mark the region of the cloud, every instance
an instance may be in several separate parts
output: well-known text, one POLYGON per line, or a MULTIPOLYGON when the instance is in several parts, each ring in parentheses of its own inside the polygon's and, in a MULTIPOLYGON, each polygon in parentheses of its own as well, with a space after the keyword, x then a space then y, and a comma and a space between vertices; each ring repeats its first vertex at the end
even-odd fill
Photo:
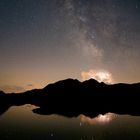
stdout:
POLYGON ((4 86, 0 86, 0 90, 5 91, 3 92, 9 93, 13 92, 17 93, 25 91, 25 88, 21 86, 9 85, 2 85, 4 86))
POLYGON ((11 92, 18 93, 23 92, 27 90, 30 90, 34 88, 34 85, 30 83, 24 86, 8 85, 4 85, 0 86, 0 90, 1 90, 7 93, 13 93, 11 92))
POLYGON ((95 70, 92 69, 88 71, 82 71, 81 74, 82 80, 87 80, 92 78, 100 82, 104 82, 105 83, 110 84, 114 83, 114 81, 111 73, 105 70, 97 70, 99 71, 95 70))

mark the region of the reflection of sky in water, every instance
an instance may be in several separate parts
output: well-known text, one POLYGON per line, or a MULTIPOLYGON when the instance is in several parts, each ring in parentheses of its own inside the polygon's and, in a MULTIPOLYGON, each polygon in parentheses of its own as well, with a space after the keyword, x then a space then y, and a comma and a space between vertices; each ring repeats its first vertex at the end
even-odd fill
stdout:
POLYGON ((101 114, 100 113, 97 117, 93 118, 88 117, 84 115, 81 115, 80 119, 81 117, 81 122, 91 124, 89 125, 100 124, 104 124, 109 122, 111 121, 113 121, 111 120, 118 115, 111 113, 107 113, 103 115, 101 114))
POLYGON ((67 118, 62 116, 56 115, 42 115, 34 114, 30 111, 36 107, 29 105, 25 105, 23 106, 15 107, 11 107, 6 113, 1 116, 0 117, 0 140, 40 140, 75 140, 107 140, 111 139, 115 140, 122 139, 132 140, 140 138, 140 117, 135 117, 127 115, 117 115, 110 113, 108 113, 104 115, 100 115, 95 118, 90 118, 86 116, 82 115, 76 118, 67 118))

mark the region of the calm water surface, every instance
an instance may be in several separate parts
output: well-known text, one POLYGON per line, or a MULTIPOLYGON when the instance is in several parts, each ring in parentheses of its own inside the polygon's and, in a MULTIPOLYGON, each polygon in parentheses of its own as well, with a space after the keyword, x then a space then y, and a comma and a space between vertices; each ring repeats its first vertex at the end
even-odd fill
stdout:
POLYGON ((131 116, 127 115, 120 115, 109 113, 105 115, 100 115, 95 118, 91 118, 87 116, 81 115, 83 114, 80 115, 76 118, 68 118, 63 116, 55 115, 42 115, 34 114, 31 110, 37 107, 30 105, 25 105, 23 106, 14 106, 10 108, 7 112, 0 116, 0 140, 111 140, 109 139, 116 140, 120 140, 118 139, 127 140, 139 140, 140 138, 140 117, 131 116))

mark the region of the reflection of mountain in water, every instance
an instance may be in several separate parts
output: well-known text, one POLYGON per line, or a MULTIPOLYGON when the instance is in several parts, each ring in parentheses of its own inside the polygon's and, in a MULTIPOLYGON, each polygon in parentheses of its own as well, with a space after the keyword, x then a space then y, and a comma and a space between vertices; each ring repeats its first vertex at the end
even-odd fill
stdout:
POLYGON ((2 92, 0 92, 0 114, 2 114, 11 106, 16 105, 31 104, 40 107, 33 110, 34 113, 43 114, 58 114, 63 115, 69 117, 77 116, 80 114, 84 114, 87 116, 95 117, 99 114, 104 114, 108 112, 111 112, 119 114, 123 114, 140 115, 140 111, 136 108, 140 105, 139 99, 140 89, 140 83, 132 84, 121 84, 107 85, 104 83, 100 83, 93 79, 88 80, 83 82, 79 82, 78 80, 69 79, 65 79, 67 80, 59 81, 53 84, 49 84, 49 85, 42 89, 37 89, 18 94, 6 94, 2 92))

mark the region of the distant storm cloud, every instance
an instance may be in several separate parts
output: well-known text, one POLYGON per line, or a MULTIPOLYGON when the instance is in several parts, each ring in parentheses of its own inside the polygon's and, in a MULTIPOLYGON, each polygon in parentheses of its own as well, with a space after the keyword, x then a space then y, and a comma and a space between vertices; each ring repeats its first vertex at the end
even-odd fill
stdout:
POLYGON ((81 74, 82 80, 87 80, 92 78, 100 82, 104 82, 105 83, 110 84, 114 83, 114 81, 111 73, 105 70, 94 70, 92 69, 88 71, 82 71, 81 74))

